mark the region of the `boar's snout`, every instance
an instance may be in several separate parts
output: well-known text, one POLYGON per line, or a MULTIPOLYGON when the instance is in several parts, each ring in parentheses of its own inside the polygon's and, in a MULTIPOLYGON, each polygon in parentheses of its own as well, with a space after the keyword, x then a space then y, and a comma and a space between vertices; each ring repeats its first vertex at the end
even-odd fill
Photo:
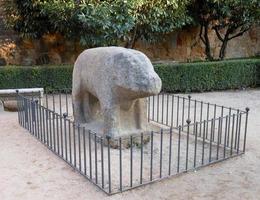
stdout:
POLYGON ((160 93, 162 85, 162 82, 159 76, 155 73, 154 75, 149 78, 149 85, 148 90, 149 94, 154 95, 158 94, 159 93, 160 93))

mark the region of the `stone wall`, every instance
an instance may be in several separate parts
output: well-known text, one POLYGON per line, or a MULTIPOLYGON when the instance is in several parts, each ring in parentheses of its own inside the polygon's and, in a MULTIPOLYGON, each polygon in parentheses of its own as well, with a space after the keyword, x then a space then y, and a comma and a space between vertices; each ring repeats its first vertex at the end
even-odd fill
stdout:
MULTIPOLYGON (((1 5, 0 7, 0 65, 25 65, 48 64, 52 64, 73 63, 79 54, 83 49, 79 44, 66 41, 61 35, 48 35, 39 40, 27 40, 19 38, 14 32, 5 29, 1 13, 1 5)), ((199 29, 195 27, 196 28, 191 28, 166 35, 162 43, 151 44, 141 41, 137 42, 135 48, 144 52, 153 60, 165 60, 186 61, 201 60, 205 59, 204 46, 199 37, 199 29)), ((260 54, 260 27, 255 27, 246 33, 241 37, 235 39, 229 42, 227 49, 227 58, 248 57, 258 55, 260 54)), ((217 58, 220 47, 220 43, 212 31, 209 35, 212 45, 213 56, 217 58)))

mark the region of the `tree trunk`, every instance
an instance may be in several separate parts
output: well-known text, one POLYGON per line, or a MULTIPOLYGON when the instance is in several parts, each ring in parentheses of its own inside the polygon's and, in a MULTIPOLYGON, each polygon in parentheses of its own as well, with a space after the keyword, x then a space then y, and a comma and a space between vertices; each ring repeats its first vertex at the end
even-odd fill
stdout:
POLYGON ((226 34, 222 42, 221 48, 219 53, 219 57, 222 61, 225 57, 226 55, 226 50, 229 39, 228 38, 229 34, 226 34))
POLYGON ((211 55, 211 49, 209 40, 208 35, 208 23, 206 23, 204 27, 204 34, 206 49, 205 47, 205 52, 208 60, 213 60, 212 56, 211 55))
POLYGON ((200 37, 205 46, 205 52, 207 61, 208 60, 213 60, 213 58, 211 54, 211 50, 210 43, 208 36, 208 26, 209 26, 208 22, 205 22, 201 24, 200 35, 200 37), (204 35, 203 32, 203 28, 204 30, 204 35))

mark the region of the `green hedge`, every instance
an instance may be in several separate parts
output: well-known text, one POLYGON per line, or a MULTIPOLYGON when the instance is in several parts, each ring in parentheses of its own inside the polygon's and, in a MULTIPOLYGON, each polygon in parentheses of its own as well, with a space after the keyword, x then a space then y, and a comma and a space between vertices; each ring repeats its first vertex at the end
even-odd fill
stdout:
POLYGON ((187 63, 171 65, 169 64, 163 65, 165 64, 156 65, 155 69, 161 78, 163 83, 163 90, 169 92, 179 92, 202 91, 220 90, 229 89, 236 89, 248 87, 254 87, 258 84, 260 84, 260 59, 244 59, 242 60, 233 60, 223 61, 207 62, 187 63))
MULTIPOLYGON (((258 83, 260 86, 260 59, 244 59, 242 60, 234 60, 211 62, 182 63, 176 64, 155 64, 155 69, 161 78, 163 83, 163 91, 170 92, 180 92, 203 91, 217 90, 232 89, 236 89, 248 87, 255 87, 258 83)), ((11 88, 42 87, 49 89, 58 89, 71 88, 72 78, 72 72, 73 70, 71 65, 63 65, 61 66, 36 66, 32 67, 10 66, 0 68, 0 89, 11 88)))
POLYGON ((9 88, 20 88, 39 87, 43 87, 46 89, 58 89, 71 88, 72 82, 72 75, 73 67, 66 65, 60 66, 36 66, 30 67, 12 66, 8 66, 0 68, 0 89, 9 88))

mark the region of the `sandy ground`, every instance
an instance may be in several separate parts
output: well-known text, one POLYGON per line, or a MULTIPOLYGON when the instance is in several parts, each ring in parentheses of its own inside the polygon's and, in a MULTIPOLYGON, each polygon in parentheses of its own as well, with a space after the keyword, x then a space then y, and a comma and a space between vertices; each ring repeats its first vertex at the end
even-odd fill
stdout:
POLYGON ((245 155, 208 167, 206 167, 196 172, 191 172, 127 192, 109 197, 94 186, 80 175, 75 172, 67 165, 42 145, 25 130, 18 125, 16 113, 0 112, 0 200, 19 199, 105 199, 192 199, 260 199, 260 137, 259 133, 260 123, 260 90, 248 90, 246 91, 233 91, 192 94, 193 98, 199 99, 222 105, 231 106, 243 109, 247 106, 251 108, 249 117, 249 121, 247 145, 247 151, 245 155))

